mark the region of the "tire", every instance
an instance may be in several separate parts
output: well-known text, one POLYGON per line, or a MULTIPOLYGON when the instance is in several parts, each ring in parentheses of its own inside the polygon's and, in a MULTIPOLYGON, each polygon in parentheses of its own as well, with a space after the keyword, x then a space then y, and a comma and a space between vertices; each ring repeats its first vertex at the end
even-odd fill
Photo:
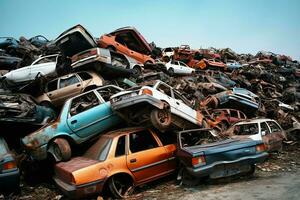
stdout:
POLYGON ((174 69, 173 68, 169 68, 168 70, 168 74, 171 76, 175 75, 174 74, 174 69))
POLYGON ((189 174, 185 167, 184 167, 180 169, 179 172, 180 174, 181 172, 181 183, 179 184, 186 186, 195 186, 199 184, 200 180, 200 179, 189 174))
POLYGON ((51 152, 56 161, 66 161, 70 160, 71 156, 71 148, 69 143, 66 139, 62 138, 56 138, 51 144, 52 152, 51 152))
POLYGON ((133 66, 134 75, 138 77, 139 76, 142 74, 141 70, 139 66, 135 66, 134 68, 133 66))
POLYGON ((169 110, 167 109, 156 109, 156 108, 152 110, 150 116, 150 120, 153 126, 159 130, 163 131, 167 129, 168 129, 171 124, 172 119, 171 118, 171 114, 169 110))
POLYGON ((108 187, 110 192, 111 192, 113 199, 123 199, 129 197, 130 193, 131 195, 134 189, 132 181, 129 181, 124 178, 121 176, 112 176, 108 181, 108 187))
POLYGON ((255 166, 253 163, 251 166, 251 169, 243 175, 247 176, 252 176, 255 172, 255 166))

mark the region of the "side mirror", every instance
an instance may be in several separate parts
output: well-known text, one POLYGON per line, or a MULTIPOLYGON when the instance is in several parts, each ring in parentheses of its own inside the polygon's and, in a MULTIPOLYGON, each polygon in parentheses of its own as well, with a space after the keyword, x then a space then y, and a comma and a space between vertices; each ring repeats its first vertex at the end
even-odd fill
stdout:
POLYGON ((264 136, 266 135, 266 131, 262 131, 261 133, 263 137, 264 136))

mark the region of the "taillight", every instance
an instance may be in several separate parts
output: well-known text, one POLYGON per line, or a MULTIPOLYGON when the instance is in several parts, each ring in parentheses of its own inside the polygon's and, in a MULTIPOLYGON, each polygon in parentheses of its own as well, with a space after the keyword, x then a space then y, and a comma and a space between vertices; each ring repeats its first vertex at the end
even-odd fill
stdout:
POLYGON ((97 49, 94 49, 90 51, 89 54, 92 55, 96 55, 97 53, 97 49))
POLYGON ((16 162, 14 161, 11 161, 4 163, 3 168, 3 170, 8 170, 17 168, 16 162))
POLYGON ((205 165, 206 163, 205 156, 198 156, 200 157, 196 157, 192 158, 192 165, 196 166, 197 165, 205 165))
POLYGON ((144 94, 152 96, 153 94, 151 90, 149 89, 143 89, 142 92, 142 94, 144 94))
POLYGON ((257 145, 256 148, 256 152, 261 152, 266 151, 266 146, 263 144, 259 144, 261 145, 257 145))

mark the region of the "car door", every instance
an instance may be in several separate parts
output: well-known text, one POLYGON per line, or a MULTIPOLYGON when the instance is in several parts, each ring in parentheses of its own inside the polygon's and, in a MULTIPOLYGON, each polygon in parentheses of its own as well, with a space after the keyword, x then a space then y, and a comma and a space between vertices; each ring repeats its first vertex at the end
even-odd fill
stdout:
POLYGON ((273 140, 269 127, 266 122, 262 122, 261 124, 260 122, 260 132, 262 140, 266 146, 268 151, 272 150, 272 146, 273 140))
POLYGON ((72 75, 69 75, 59 78, 58 86, 58 90, 54 92, 56 93, 56 98, 55 100, 58 104, 62 104, 67 99, 77 95, 81 93, 82 89, 82 83, 75 74, 70 74, 72 75))
POLYGON ((54 79, 56 80, 53 80, 47 83, 45 93, 46 91, 46 94, 49 98, 51 101, 53 105, 58 105, 59 96, 58 87, 58 79, 54 79))
POLYGON ((116 115, 113 115, 109 102, 105 102, 98 97, 94 91, 90 91, 74 98, 72 100, 69 112, 70 113, 67 122, 72 131, 80 137, 85 138, 90 137, 99 133, 115 125, 119 122, 119 118, 116 117, 116 115))
POLYGON ((169 172, 168 156, 164 147, 163 147, 149 130, 144 130, 128 134, 129 140, 128 150, 129 149, 127 157, 127 165, 129 169, 135 177, 137 183, 147 182, 154 179, 158 178, 163 175, 169 172))
POLYGON ((285 137, 285 134, 281 128, 276 122, 272 121, 267 121, 268 126, 269 125, 271 133, 270 133, 272 140, 273 141, 270 141, 272 149, 273 150, 280 150, 282 147, 282 142, 285 137))
POLYGON ((56 65, 57 55, 52 55, 54 56, 46 56, 39 59, 33 63, 32 64, 30 68, 29 76, 30 80, 34 80, 37 77, 43 76, 47 75, 51 73, 54 73, 56 69, 56 65))

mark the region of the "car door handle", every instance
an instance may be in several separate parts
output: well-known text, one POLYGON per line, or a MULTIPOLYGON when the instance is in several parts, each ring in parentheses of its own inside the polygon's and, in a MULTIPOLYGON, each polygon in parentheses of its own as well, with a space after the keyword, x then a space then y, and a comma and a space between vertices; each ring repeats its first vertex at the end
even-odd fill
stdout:
POLYGON ((77 123, 77 120, 73 120, 72 122, 71 120, 71 124, 73 124, 77 123))
POLYGON ((50 96, 52 96, 51 92, 49 95, 50 96))
POLYGON ((81 85, 82 84, 77 84, 77 87, 80 87, 81 85))
POLYGON ((181 103, 177 102, 175 103, 178 105, 181 103))
POLYGON ((130 163, 135 163, 137 161, 135 157, 134 159, 130 159, 130 163))

